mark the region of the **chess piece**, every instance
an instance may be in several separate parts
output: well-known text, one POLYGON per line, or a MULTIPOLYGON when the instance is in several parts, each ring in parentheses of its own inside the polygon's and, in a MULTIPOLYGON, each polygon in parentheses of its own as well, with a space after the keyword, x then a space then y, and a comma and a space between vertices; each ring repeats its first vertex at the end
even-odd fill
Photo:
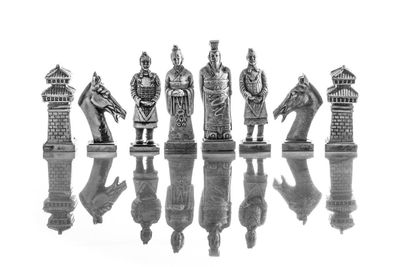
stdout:
POLYGON ((43 210, 51 214, 51 215, 48 221, 47 227, 56 231, 57 231, 60 236, 64 231, 69 229, 73 226, 74 218, 72 213, 76 206, 77 202, 75 196, 72 195, 71 183, 72 161, 75 156, 75 152, 45 152, 43 156, 48 162, 48 172, 49 184, 48 197, 44 202, 43 210))
POLYGON ((283 175, 281 176, 282 182, 280 185, 276 179, 274 181, 273 186, 282 196, 288 204, 289 208, 294 211, 297 215, 298 220, 302 221, 303 225, 307 222, 308 217, 318 204, 321 198, 321 192, 316 188, 311 179, 307 163, 307 159, 312 157, 312 153, 292 152, 288 152, 283 154, 286 159, 295 180, 295 186, 290 186, 283 175))
POLYGON ((272 146, 264 141, 264 125, 268 123, 265 101, 268 92, 266 76, 263 70, 257 68, 256 61, 256 54, 254 50, 250 48, 247 55, 248 67, 241 72, 240 77, 240 91, 245 100, 244 123, 247 127, 247 133, 246 138, 239 146, 240 153, 263 152, 270 152, 272 146), (258 128, 257 137, 255 141, 253 138, 253 132, 256 125, 258 128))
POLYGON ((308 132, 312 121, 316 113, 323 102, 320 95, 314 86, 310 83, 305 75, 299 76, 299 81, 295 87, 291 90, 284 100, 274 111, 274 116, 275 120, 279 115, 282 115, 282 122, 285 120, 287 115, 292 112, 296 112, 296 117, 286 138, 286 142, 282 144, 282 151, 313 151, 313 144, 309 141, 307 139, 308 132))
POLYGON ((355 75, 344 66, 339 68, 332 71, 331 74, 334 85, 328 89, 327 95, 328 97, 328 102, 332 102, 331 110, 332 112, 329 142, 325 145, 325 152, 357 152, 357 146, 353 140, 353 103, 357 103, 358 93, 350 85, 354 84, 356 79, 355 75))
POLYGON ((57 65, 45 77, 47 83, 51 84, 51 86, 42 92, 42 98, 44 102, 48 102, 48 138, 46 142, 43 146, 43 152, 75 152, 75 147, 71 139, 70 114, 70 105, 74 98, 75 89, 69 85, 71 75, 70 71, 57 65))
POLYGON ((221 63, 221 55, 218 49, 219 41, 210 41, 211 49, 208 56, 209 62, 207 65, 200 70, 200 90, 204 108, 204 137, 202 147, 202 151, 233 151, 235 148, 235 143, 232 139, 231 132, 232 127, 231 108, 231 96, 232 92, 231 83, 231 74, 229 69, 221 63))
POLYGON ((166 153, 192 153, 196 151, 196 144, 194 141, 194 136, 191 117, 194 109, 194 92, 193 88, 194 84, 192 74, 182 64, 184 58, 180 49, 174 44, 171 55, 171 60, 174 66, 166 75, 165 84, 165 89, 168 113, 170 114, 170 122, 168 140, 165 144, 164 148, 166 153))
POLYGON ((154 143, 153 136, 153 132, 157 125, 158 119, 156 107, 156 103, 159 99, 161 88, 160 80, 157 74, 150 71, 151 59, 149 55, 145 52, 143 52, 140 58, 140 62, 141 68, 140 72, 135 74, 132 79, 130 84, 131 86, 131 93, 132 97, 135 102, 135 108, 133 120, 133 125, 136 132, 136 140, 130 148, 130 152, 140 152, 147 151, 152 152, 159 151, 158 145, 154 143), (145 129, 146 131, 146 141, 143 140, 143 135, 145 129))
POLYGON ((171 243, 174 253, 176 253, 184 246, 184 237, 183 230, 192 224, 194 212, 194 191, 192 183, 192 177, 194 162, 196 158, 196 154, 164 154, 169 163, 170 177, 170 184, 168 187, 165 208, 165 212, 167 224, 174 229, 174 230, 171 236, 171 243))
POLYGON ((230 226, 231 218, 231 202, 230 187, 232 170, 231 163, 234 159, 235 155, 233 151, 228 152, 214 153, 203 153, 204 165, 204 187, 201 198, 199 212, 199 218, 200 226, 208 232, 209 250, 209 256, 219 256, 219 250, 221 239, 220 235, 223 230, 224 229, 230 226))
POLYGON ((264 171, 263 160, 271 155, 267 155, 258 153, 249 153, 240 155, 246 160, 247 168, 246 172, 244 174, 244 180, 243 184, 244 186, 245 198, 239 208, 239 219, 242 226, 246 227, 247 231, 245 236, 248 249, 249 248, 253 248, 256 243, 256 228, 264 224, 266 218, 267 208, 267 204, 264 198, 267 184, 267 176, 264 171), (256 160, 257 164, 257 171, 254 170, 253 160, 256 160))
POLYGON ((154 168, 153 160, 157 152, 149 152, 145 153, 135 153, 131 154, 136 158, 136 168, 133 174, 133 180, 135 188, 136 197, 132 203, 131 212, 132 217, 135 222, 141 225, 142 229, 140 235, 143 244, 148 244, 152 237, 152 230, 150 229, 151 225, 157 223, 160 218, 161 212, 161 203, 157 196, 158 177, 158 173, 154 168), (146 157, 146 169, 143 164, 143 157, 146 157))
POLYGON ((93 139, 87 147, 87 152, 115 152, 117 149, 112 137, 111 132, 107 124, 104 114, 106 112, 111 114, 116 122, 118 122, 118 117, 125 118, 126 112, 112 96, 109 90, 105 88, 101 80, 101 77, 94 72, 91 82, 86 86, 79 99, 78 103, 86 117, 89 124, 93 139))
POLYGON ((126 190, 127 186, 125 181, 119 183, 119 177, 116 177, 113 183, 107 187, 105 185, 107 180, 108 174, 113 162, 113 158, 116 156, 116 152, 92 152, 87 155, 93 159, 93 164, 89 179, 87 183, 79 195, 80 200, 82 204, 91 216, 92 216, 94 224, 103 223, 103 215, 110 210, 124 190, 126 190))
POLYGON ((330 167, 330 176, 331 184, 330 195, 326 203, 326 208, 334 213, 330 217, 330 223, 332 227, 338 229, 342 235, 345 229, 346 230, 354 226, 354 220, 350 214, 358 208, 352 192, 352 182, 353 160, 358 154, 350 152, 336 152, 334 153, 326 153, 326 157, 329 161, 330 167))

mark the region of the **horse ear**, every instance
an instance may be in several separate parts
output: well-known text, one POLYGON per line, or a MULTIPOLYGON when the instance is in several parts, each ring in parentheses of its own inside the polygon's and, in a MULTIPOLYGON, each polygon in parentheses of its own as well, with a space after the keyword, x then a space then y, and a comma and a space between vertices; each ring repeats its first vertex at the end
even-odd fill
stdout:
POLYGON ((309 82, 305 74, 302 74, 299 78, 299 84, 300 84, 308 86, 309 84, 309 82))

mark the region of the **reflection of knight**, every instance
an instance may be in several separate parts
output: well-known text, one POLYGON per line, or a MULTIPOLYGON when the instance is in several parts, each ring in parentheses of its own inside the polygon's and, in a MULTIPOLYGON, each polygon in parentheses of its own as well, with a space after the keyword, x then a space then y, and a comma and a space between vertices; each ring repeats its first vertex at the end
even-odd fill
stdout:
POLYGON ((275 179, 273 185, 273 186, 282 196, 288 204, 290 209, 294 211, 297 215, 297 218, 305 224, 308 216, 318 204, 321 198, 321 192, 316 188, 311 179, 307 163, 307 159, 310 157, 309 154, 305 154, 293 152, 289 152, 284 155, 296 182, 296 186, 290 186, 282 175, 282 182, 280 185, 275 179))
POLYGON ((72 152, 63 152, 59 153, 49 152, 45 152, 44 157, 48 162, 48 170, 49 184, 48 197, 44 202, 43 210, 51 214, 47 224, 48 228, 55 230, 60 234, 64 231, 72 227, 74 220, 72 213, 76 206, 76 202, 75 198, 71 193, 71 175, 72 161, 76 153, 72 152))
POLYGON ((326 153, 326 157, 329 159, 331 184, 330 196, 326 203, 327 210, 334 212, 330 218, 332 227, 340 230, 341 233, 346 230, 354 226, 354 222, 350 213, 357 209, 356 201, 353 199, 352 190, 352 178, 353 160, 356 156, 356 153, 342 152, 335 153, 326 153))
POLYGON ((183 230, 192 223, 193 219, 194 201, 194 193, 193 186, 191 182, 194 163, 197 154, 169 154, 165 156, 168 159, 170 172, 170 179, 171 183, 167 190, 166 204, 165 208, 167 224, 174 229, 174 231, 171 236, 171 244, 175 253, 179 251, 183 246, 184 240, 183 230))
POLYGON ((132 203, 131 210, 131 214, 135 222, 140 224, 142 228, 141 233, 141 239, 143 244, 147 244, 152 238, 152 232, 150 228, 151 225, 158 222, 161 214, 161 203, 156 194, 158 183, 158 172, 154 169, 153 160, 154 156, 147 156, 146 161, 146 169, 144 168, 143 161, 143 156, 135 155, 136 161, 136 167, 133 179, 135 188, 136 196, 135 200, 132 203))
POLYGON ((220 52, 218 50, 218 41, 210 41, 211 49, 209 53, 209 63, 200 70, 200 86, 201 94, 204 106, 204 128, 205 134, 204 138, 207 140, 223 139, 227 140, 231 140, 231 112, 230 107, 231 103, 230 98, 232 93, 231 86, 231 74, 229 68, 222 65, 220 52))
POLYGON ((240 222, 243 226, 247 228, 246 239, 248 249, 254 247, 256 240, 256 228, 264 224, 266 217, 267 208, 267 204, 264 199, 267 182, 267 175, 264 173, 263 160, 262 158, 257 159, 257 172, 255 172, 252 158, 246 158, 247 167, 247 171, 244 175, 244 183, 245 199, 241 204, 239 210, 239 218, 240 222))
POLYGON ((207 154, 209 155, 203 154, 204 161, 204 189, 201 198, 199 214, 199 220, 200 226, 207 230, 208 234, 209 248, 209 256, 219 256, 220 234, 224 228, 230 227, 231 217, 230 184, 232 168, 231 167, 231 163, 234 158, 234 153, 227 153, 225 154, 207 154))
POLYGON ((109 171, 111 168, 114 156, 117 154, 104 152, 102 153, 90 153, 89 156, 93 158, 93 165, 88 182, 79 195, 81 203, 93 218, 93 223, 95 224, 103 222, 103 215, 110 210, 121 194, 127 187, 125 181, 119 183, 119 177, 116 177, 113 183, 107 187, 105 186, 109 171))
POLYGON ((247 127, 247 132, 246 141, 252 141, 253 132, 255 125, 258 125, 257 141, 263 141, 263 134, 264 126, 267 122, 267 113, 265 103, 265 99, 268 92, 266 76, 263 70, 256 67, 256 55, 253 49, 249 49, 247 56, 247 59, 249 63, 248 67, 241 72, 240 79, 240 90, 246 101, 244 116, 244 122, 247 127))

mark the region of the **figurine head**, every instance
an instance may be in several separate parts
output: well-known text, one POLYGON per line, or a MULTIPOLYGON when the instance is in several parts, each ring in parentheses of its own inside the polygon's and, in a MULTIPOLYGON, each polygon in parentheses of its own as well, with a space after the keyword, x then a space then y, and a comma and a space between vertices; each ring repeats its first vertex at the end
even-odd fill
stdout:
POLYGON ((145 70, 149 70, 151 63, 151 59, 146 52, 143 52, 140 58, 140 64, 142 69, 145 70))
POLYGON ((149 226, 143 226, 143 229, 141 231, 141 239, 143 243, 144 244, 148 244, 149 240, 150 241, 152 237, 152 232, 149 226))
POLYGON ((249 248, 253 248, 255 246, 256 242, 256 233, 255 229, 248 228, 248 229, 245 236, 248 249, 249 248))
POLYGON ((171 60, 174 66, 178 66, 182 65, 184 57, 183 56, 181 51, 176 44, 175 46, 174 44, 171 55, 171 60))
POLYGON ((218 65, 221 61, 221 55, 218 49, 219 41, 217 40, 214 40, 210 41, 211 50, 210 50, 208 58, 210 63, 218 65))
POLYGON ((256 64, 256 55, 255 51, 251 48, 249 48, 248 51, 246 58, 248 60, 249 64, 250 65, 255 66, 256 64))
POLYGON ((184 243, 184 236, 182 232, 174 231, 171 236, 171 243, 173 250, 174 253, 180 252, 178 251, 183 247, 184 243))

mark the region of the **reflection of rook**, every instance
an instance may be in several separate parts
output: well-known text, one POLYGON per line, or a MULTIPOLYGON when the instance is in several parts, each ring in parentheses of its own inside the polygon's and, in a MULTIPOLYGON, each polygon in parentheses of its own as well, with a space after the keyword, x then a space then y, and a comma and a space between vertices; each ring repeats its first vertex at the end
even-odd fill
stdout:
POLYGON ((328 210, 334 212, 330 218, 332 227, 340 230, 341 234, 342 232, 354 226, 354 221, 350 214, 352 212, 357 209, 356 203, 352 195, 352 170, 353 160, 357 155, 354 153, 348 153, 327 153, 326 156, 329 160, 330 166, 331 190, 330 189, 331 194, 326 204, 328 210))
POLYGON ((76 153, 72 152, 63 152, 59 153, 49 152, 44 153, 44 158, 48 161, 49 191, 48 197, 44 202, 44 206, 43 208, 45 212, 51 213, 51 216, 48 220, 48 228, 55 230, 60 234, 64 231, 72 227, 74 220, 72 212, 75 209, 76 203, 75 197, 71 195, 71 175, 72 161, 76 153))
POLYGON ((200 226, 207 230, 208 234, 209 248, 209 256, 219 256, 220 234, 224 228, 230 227, 231 215, 230 186, 231 174, 231 163, 234 158, 234 152, 230 153, 210 154, 203 153, 204 163, 204 188, 201 199, 199 214, 199 218, 200 226))
POLYGON ((296 184, 295 186, 290 186, 282 175, 282 182, 280 185, 275 179, 273 185, 273 186, 282 196, 288 204, 290 209, 294 211, 297 215, 297 218, 305 224, 307 220, 307 217, 317 205, 321 198, 321 193, 314 185, 311 179, 307 163, 307 159, 310 158, 310 154, 306 153, 289 152, 284 154, 295 180, 296 184))
POLYGON ((136 196, 135 200, 132 203, 131 210, 131 214, 135 222, 140 224, 142 228, 141 233, 141 239, 145 245, 152 239, 152 232, 150 228, 151 225, 158 222, 161 214, 161 203, 156 194, 158 183, 158 172, 154 169, 153 160, 155 153, 150 153, 144 154, 146 157, 146 168, 144 168, 143 161, 143 154, 135 153, 134 155, 136 159, 136 167, 133 179, 135 188, 136 196))
POLYGON ((193 219, 194 201, 194 195, 193 186, 191 182, 194 163, 197 154, 166 154, 166 158, 169 160, 170 180, 171 183, 167 190, 166 207, 165 206, 167 224, 174 229, 174 230, 171 236, 171 243, 174 253, 178 252, 183 247, 184 239, 183 230, 192 223, 193 219))

